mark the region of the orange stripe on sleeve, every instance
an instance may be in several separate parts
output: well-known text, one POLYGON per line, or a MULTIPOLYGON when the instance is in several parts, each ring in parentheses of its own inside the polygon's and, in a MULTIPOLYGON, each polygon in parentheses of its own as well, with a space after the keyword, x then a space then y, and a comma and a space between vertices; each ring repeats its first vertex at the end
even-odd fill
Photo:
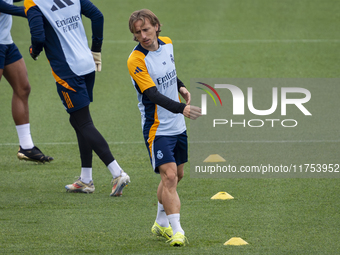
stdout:
POLYGON ((57 82, 62 86, 66 88, 75 92, 77 91, 75 90, 70 86, 69 85, 66 81, 63 80, 55 74, 53 70, 52 69, 52 74, 54 77, 56 81, 57 82))
POLYGON ((172 40, 168 37, 164 37, 160 36, 158 38, 166 44, 172 44, 172 40))
POLYGON ((24 1, 25 13, 27 17, 27 11, 32 7, 36 6, 36 5, 33 0, 26 0, 24 1))
POLYGON ((142 93, 147 89, 151 87, 156 86, 149 74, 144 60, 145 56, 141 51, 135 50, 136 51, 132 52, 128 60, 127 64, 131 77, 134 79, 142 93))

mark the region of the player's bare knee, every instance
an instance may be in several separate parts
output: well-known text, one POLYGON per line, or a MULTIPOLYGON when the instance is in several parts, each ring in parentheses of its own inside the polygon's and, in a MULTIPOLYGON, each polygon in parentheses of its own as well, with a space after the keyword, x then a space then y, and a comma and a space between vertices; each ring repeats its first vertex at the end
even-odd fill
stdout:
POLYGON ((31 91, 31 87, 29 83, 22 83, 18 86, 13 86, 13 90, 14 94, 18 96, 20 98, 24 99, 28 98, 31 91))
POLYGON ((175 185, 177 185, 178 179, 178 178, 177 174, 171 171, 170 171, 165 174, 165 178, 164 182, 163 182, 166 187, 171 187, 175 185))
POLYGON ((29 95, 31 91, 31 87, 29 83, 27 82, 28 83, 24 83, 21 87, 22 94, 25 96, 29 96, 29 95))

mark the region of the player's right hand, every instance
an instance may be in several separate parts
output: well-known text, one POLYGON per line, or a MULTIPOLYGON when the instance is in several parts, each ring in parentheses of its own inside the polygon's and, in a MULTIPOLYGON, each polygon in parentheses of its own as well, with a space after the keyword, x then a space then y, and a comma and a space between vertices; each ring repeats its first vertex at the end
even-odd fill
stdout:
POLYGON ((32 46, 29 47, 30 56, 36 61, 38 58, 38 56, 41 54, 35 54, 33 51, 32 46))
POLYGON ((197 119, 198 117, 202 116, 201 111, 202 110, 198 107, 190 105, 187 105, 184 109, 183 114, 184 116, 193 120, 197 119))

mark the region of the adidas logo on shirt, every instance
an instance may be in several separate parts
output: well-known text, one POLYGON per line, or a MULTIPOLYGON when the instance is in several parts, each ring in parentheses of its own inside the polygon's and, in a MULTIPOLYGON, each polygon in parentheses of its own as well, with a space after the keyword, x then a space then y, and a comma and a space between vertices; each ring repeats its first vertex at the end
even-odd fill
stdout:
POLYGON ((53 12, 66 7, 69 6, 73 5, 74 3, 70 0, 54 0, 52 1, 56 4, 54 5, 53 5, 51 9, 53 12))
POLYGON ((134 74, 136 74, 142 72, 142 70, 138 67, 136 67, 134 74))

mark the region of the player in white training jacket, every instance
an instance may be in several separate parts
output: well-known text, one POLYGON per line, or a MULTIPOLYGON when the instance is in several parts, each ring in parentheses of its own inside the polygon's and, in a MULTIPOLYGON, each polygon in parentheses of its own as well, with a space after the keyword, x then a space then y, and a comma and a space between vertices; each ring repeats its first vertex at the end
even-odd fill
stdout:
POLYGON ((149 10, 143 9, 132 13, 129 20, 129 28, 134 37, 135 41, 139 42, 129 57, 127 63, 132 82, 137 92, 138 104, 141 113, 143 134, 153 168, 156 173, 160 174, 161 180, 157 190, 158 210, 155 222, 151 230, 154 234, 167 238, 170 246, 184 246, 187 240, 180 223, 180 201, 177 191, 177 184, 182 178, 184 174, 184 164, 188 159, 188 150, 186 128, 184 117, 195 119, 201 115, 201 109, 190 105, 190 94, 182 82, 178 79, 175 65, 172 41, 167 37, 160 37, 160 23, 156 15, 149 10), (180 102, 178 92, 186 99, 186 104, 180 102))

